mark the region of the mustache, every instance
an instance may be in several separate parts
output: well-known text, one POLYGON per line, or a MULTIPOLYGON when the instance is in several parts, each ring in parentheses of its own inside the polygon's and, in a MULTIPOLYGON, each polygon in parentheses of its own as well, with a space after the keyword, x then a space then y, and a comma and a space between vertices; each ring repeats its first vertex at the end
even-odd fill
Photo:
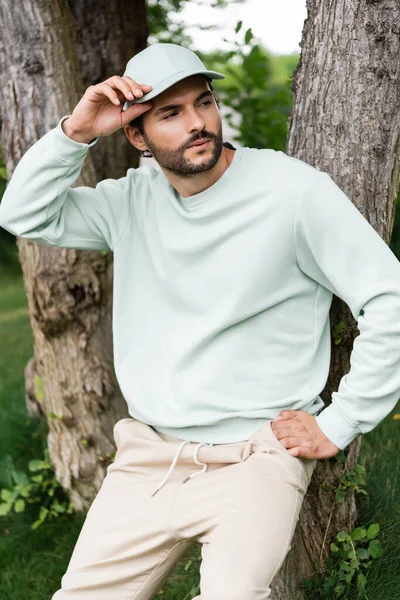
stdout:
POLYGON ((187 148, 192 144, 197 141, 203 139, 212 139, 217 137, 218 136, 210 132, 204 131, 199 135, 197 135, 188 140, 181 148, 183 150, 187 148))

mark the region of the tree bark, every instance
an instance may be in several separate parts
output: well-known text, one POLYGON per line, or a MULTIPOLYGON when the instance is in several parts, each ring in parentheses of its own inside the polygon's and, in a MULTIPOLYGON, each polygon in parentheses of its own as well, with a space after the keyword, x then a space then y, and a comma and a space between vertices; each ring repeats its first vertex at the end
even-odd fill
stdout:
MULTIPOLYGON (((103 480, 106 468, 112 459, 109 454, 115 450, 112 429, 115 421, 129 414, 114 373, 112 337, 112 291, 113 269, 112 253, 57 248, 18 238, 17 242, 23 273, 34 343, 34 356, 25 370, 28 412, 47 418, 49 426, 48 447, 58 480, 71 495, 72 505, 78 510, 88 509, 103 480), (37 376, 43 386, 39 399, 37 391, 37 376)), ((17 163, 29 147, 57 124, 62 115, 70 114, 88 86, 102 81, 115 74, 122 75, 128 59, 147 45, 146 1, 126 2, 122 0, 80 0, 41 2, 26 0, 16 3, 0 0, 1 35, 0 40, 0 116, 2 123, 2 139, 7 171, 9 179, 17 163)), ((128 168, 137 166, 139 157, 121 129, 113 135, 100 139, 87 156, 80 176, 74 186, 85 185, 95 186, 97 181, 110 177, 123 177, 128 168)))
MULTIPOLYGON (((365 0, 307 0, 307 15, 302 34, 300 60, 293 74, 292 87, 294 102, 288 124, 287 154, 300 159, 322 171, 328 172, 385 241, 389 243, 393 227, 396 201, 400 177, 400 86, 399 71, 400 41, 400 6, 396 0, 365 0)), ((304 597, 298 586, 299 581, 319 569, 323 573, 333 536, 342 529, 350 531, 355 527, 358 516, 356 498, 350 494, 342 504, 334 504, 334 492, 325 491, 323 484, 337 486, 341 474, 357 465, 361 441, 359 436, 345 449, 346 463, 340 463, 335 458, 319 461, 305 499, 290 551, 273 583, 271 600, 291 600, 304 597)), ((332 338, 330 375, 321 396, 328 405, 332 392, 337 390, 340 379, 350 368, 349 358, 358 329, 347 305, 334 295, 330 313, 331 331, 341 321, 346 325, 341 344, 335 344, 332 338)))

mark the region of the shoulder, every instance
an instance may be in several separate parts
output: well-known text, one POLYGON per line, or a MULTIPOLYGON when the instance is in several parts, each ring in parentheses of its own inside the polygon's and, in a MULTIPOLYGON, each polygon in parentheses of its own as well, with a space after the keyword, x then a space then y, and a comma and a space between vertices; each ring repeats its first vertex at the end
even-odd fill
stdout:
POLYGON ((268 148, 259 149, 257 148, 244 147, 242 150, 244 156, 249 164, 253 164, 255 168, 262 169, 270 167, 269 175, 275 175, 275 178, 282 178, 282 182, 285 181, 289 184, 302 184, 307 185, 324 172, 302 160, 291 156, 280 150, 276 150, 268 148))
POLYGON ((157 180, 162 178, 163 174, 161 170, 157 167, 153 165, 143 165, 136 168, 129 168, 126 173, 127 178, 132 185, 136 186, 146 186, 150 185, 157 180))
POLYGON ((290 156, 283 151, 271 149, 260 149, 243 147, 242 152, 242 161, 243 175, 253 189, 262 193, 263 197, 273 199, 277 211, 281 210, 286 219, 290 215, 295 216, 301 198, 306 194, 308 190, 314 183, 329 175, 302 160, 290 156))

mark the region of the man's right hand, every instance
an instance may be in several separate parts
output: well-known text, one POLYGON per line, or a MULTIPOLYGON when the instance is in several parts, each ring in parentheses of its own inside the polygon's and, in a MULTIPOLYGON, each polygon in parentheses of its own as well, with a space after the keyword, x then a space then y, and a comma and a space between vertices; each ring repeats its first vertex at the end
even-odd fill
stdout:
POLYGON ((152 107, 151 101, 140 104, 133 104, 126 111, 122 111, 122 107, 126 100, 132 100, 141 97, 152 89, 152 85, 139 84, 128 76, 113 76, 102 82, 88 87, 81 99, 74 109, 71 116, 62 122, 62 128, 66 135, 77 142, 88 143, 95 138, 109 135, 128 124, 132 120, 138 117, 152 107))

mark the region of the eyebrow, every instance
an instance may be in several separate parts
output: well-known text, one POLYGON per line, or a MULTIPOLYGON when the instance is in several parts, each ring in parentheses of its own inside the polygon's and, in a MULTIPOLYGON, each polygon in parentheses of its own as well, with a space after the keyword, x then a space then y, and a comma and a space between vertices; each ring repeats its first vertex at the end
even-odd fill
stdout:
MULTIPOLYGON (((163 114, 171 110, 175 110, 176 109, 181 108, 182 104, 170 104, 159 108, 155 111, 154 115, 156 116, 160 114, 163 114)), ((195 103, 207 96, 211 96, 212 94, 210 90, 207 90, 198 95, 195 100, 195 103)))

